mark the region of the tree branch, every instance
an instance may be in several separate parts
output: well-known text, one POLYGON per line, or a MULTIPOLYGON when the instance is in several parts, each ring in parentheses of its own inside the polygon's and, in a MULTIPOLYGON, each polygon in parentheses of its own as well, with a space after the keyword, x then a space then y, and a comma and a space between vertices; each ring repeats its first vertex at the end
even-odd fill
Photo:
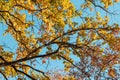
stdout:
POLYGON ((50 80, 48 76, 46 76, 44 72, 34 68, 32 66, 23 64, 19 64, 17 65, 28 67, 36 71, 41 73, 47 78, 49 79, 47 80, 50 80))
POLYGON ((46 57, 51 56, 58 52, 60 47, 58 49, 53 52, 46 54, 34 56, 30 57, 26 57, 21 59, 9 62, 2 62, 0 63, 0 67, 13 65, 17 64, 17 63, 26 61, 36 58, 41 58, 42 56, 42 58, 46 57))
POLYGON ((12 66, 16 72, 22 73, 23 74, 30 78, 30 79, 35 80, 36 80, 36 79, 24 72, 15 68, 15 66, 12 66))
POLYGON ((6 80, 8 80, 5 74, 1 71, 0 72, 6 80))

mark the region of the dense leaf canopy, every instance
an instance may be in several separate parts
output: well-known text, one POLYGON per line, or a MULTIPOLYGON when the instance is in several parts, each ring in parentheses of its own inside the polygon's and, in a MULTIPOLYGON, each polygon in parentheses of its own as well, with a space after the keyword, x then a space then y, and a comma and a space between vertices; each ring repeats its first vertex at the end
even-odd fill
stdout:
MULTIPOLYGON (((110 15, 114 16, 119 14, 108 10, 113 6, 119 3, 119 0, 79 0, 80 4, 76 4, 80 7, 76 7, 72 1, 68 0, 0 0, 0 20, 1 24, 7 25, 7 29, 4 31, 3 36, 8 37, 5 35, 11 35, 17 43, 17 48, 15 52, 10 49, 6 50, 4 45, 0 45, 0 71, 1 75, 7 80, 9 76, 15 78, 19 80, 25 79, 40 80, 55 80, 56 77, 59 80, 76 80, 81 79, 85 80, 94 79, 96 80, 101 79, 116 79, 120 78, 119 70, 120 66, 120 31, 119 22, 112 21, 110 15), (40 63, 44 65, 49 65, 45 61, 52 60, 58 60, 63 61, 65 75, 61 74, 54 73, 51 74, 41 69, 37 65, 38 58, 40 63), (57 77, 53 76, 53 74, 57 74, 57 77), (70 57, 74 55, 76 57, 70 57)), ((7 46, 11 46, 8 43, 7 46)))

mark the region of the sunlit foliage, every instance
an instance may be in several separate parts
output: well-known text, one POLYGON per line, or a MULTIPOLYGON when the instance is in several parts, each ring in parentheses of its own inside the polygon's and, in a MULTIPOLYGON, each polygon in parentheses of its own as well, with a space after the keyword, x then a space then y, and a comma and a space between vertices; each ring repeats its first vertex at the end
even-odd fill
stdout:
POLYGON ((4 49, 4 46, 0 46, 0 72, 6 80, 10 77, 14 77, 17 76, 17 79, 20 80, 24 77, 25 78, 29 78, 33 80, 47 80, 52 79, 52 76, 43 70, 36 68, 37 63, 37 59, 41 59, 40 63, 41 62, 44 66, 48 60, 62 60, 66 74, 65 76, 61 76, 63 73, 56 78, 62 80, 70 80, 94 78, 95 80, 100 79, 103 77, 100 73, 107 71, 109 77, 113 79, 117 79, 119 75, 118 69, 114 67, 115 65, 119 66, 120 62, 120 28, 118 22, 111 22, 111 19, 109 15, 119 15, 109 11, 108 8, 117 4, 120 0, 78 0, 83 3, 79 4, 80 8, 78 10, 75 6, 74 3, 69 0, 0 0, 0 22, 5 25, 7 25, 7 28, 4 33, 3 36, 10 34, 15 40, 18 43, 16 52, 8 51, 4 49), (80 75, 76 76, 71 69, 76 68, 80 75), (77 57, 79 64, 75 64, 75 58, 71 57, 72 56, 77 57), (78 18, 82 21, 77 22, 72 18, 78 18), (102 11, 108 13, 106 15, 102 15, 102 11), (86 15, 88 14, 85 12, 92 13, 92 16, 86 15), (46 49, 45 53, 41 53, 44 49, 45 47, 46 49), (95 74, 95 70, 98 70, 97 74, 95 74), (97 8, 99 10, 94 10, 97 8), (69 76, 72 74, 74 76, 69 76), (91 71, 86 71, 89 70, 91 71))

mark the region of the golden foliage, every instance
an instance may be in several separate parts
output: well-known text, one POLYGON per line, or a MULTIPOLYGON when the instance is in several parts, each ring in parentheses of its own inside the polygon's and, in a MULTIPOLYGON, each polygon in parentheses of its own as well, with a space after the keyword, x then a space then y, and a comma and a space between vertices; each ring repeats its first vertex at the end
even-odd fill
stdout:
MULTIPOLYGON (((119 63, 120 53, 119 55, 120 47, 120 36, 119 38, 120 32, 120 28, 118 23, 112 23, 110 24, 111 19, 109 15, 103 15, 101 11, 95 11, 95 14, 93 15, 94 10, 97 10, 93 7, 97 7, 101 9, 110 14, 108 10, 109 7, 115 5, 113 4, 119 2, 119 0, 100 0, 99 4, 97 4, 96 0, 83 0, 84 2, 80 4, 80 9, 77 9, 75 5, 70 1, 72 0, 0 0, 0 21, 4 23, 3 24, 7 25, 7 28, 3 34, 6 38, 9 33, 14 39, 17 43, 17 48, 16 52, 12 52, 12 50, 5 50, 4 46, 0 46, 0 70, 1 74, 3 72, 7 77, 9 76, 13 76, 19 75, 18 73, 25 75, 30 78, 34 80, 37 78, 39 78, 43 80, 48 80, 48 78, 44 78, 43 75, 45 76, 45 73, 41 71, 34 69, 34 68, 33 64, 36 63, 36 59, 40 58, 44 58, 40 61, 43 64, 45 64, 47 60, 51 59, 54 60, 63 60, 64 68, 65 71, 68 72, 72 66, 76 66, 74 64, 75 59, 70 56, 74 55, 82 61, 85 62, 86 58, 90 58, 90 65, 99 68, 101 68, 103 72, 108 66, 111 67, 114 65, 119 63), (33 73, 30 74, 30 70, 34 70, 43 74, 42 76, 37 74, 33 73), (73 20, 74 18, 78 18, 82 21, 78 22, 77 22, 73 20), (106 54, 105 51, 109 51, 110 50, 117 53, 108 52, 106 54), (87 15, 87 13, 85 12, 92 13, 92 16, 87 15), (106 45, 108 45, 106 47, 111 49, 102 48, 106 45), (32 74, 32 78, 30 75, 32 74)), ((71 76, 61 77, 60 75, 59 79, 62 80, 76 80, 75 77, 71 76)), ((115 75, 115 70, 113 69, 109 69, 107 74, 113 78, 117 75, 115 75)))

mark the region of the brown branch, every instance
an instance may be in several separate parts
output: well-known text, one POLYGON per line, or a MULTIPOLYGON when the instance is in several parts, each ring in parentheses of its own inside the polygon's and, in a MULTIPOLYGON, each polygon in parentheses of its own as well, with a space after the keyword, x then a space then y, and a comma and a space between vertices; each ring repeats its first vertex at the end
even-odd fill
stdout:
MULTIPOLYGON (((10 18, 8 21, 4 18, 4 16, 0 14, 0 15, 8 26, 12 28, 15 33, 16 31, 16 37, 17 39, 17 34, 18 32, 21 37, 22 40, 21 32, 15 29, 15 28, 12 21, 11 20, 10 18)), ((28 49, 26 45, 24 45, 26 49, 28 49)), ((25 44, 21 42, 17 40, 19 42, 23 44, 25 44)), ((29 51, 28 50, 28 52, 29 52, 29 51)))
POLYGON ((36 52, 40 49, 44 47, 48 46, 52 44, 54 40, 50 41, 50 42, 46 44, 42 44, 44 45, 37 47, 39 48, 36 48, 27 55, 26 57, 28 57, 32 54, 36 52))
POLYGON ((43 10, 47 9, 48 8, 38 9, 31 9, 22 5, 18 4, 14 5, 13 5, 12 9, 14 7, 20 7, 30 11, 36 11, 34 12, 39 11, 41 12, 43 10))
POLYGON ((83 30, 108 30, 119 29, 117 28, 110 28, 108 27, 104 28, 100 27, 102 28, 80 28, 68 31, 68 32, 61 34, 63 35, 58 36, 51 41, 52 42, 58 39, 59 38, 64 37, 62 36, 68 35, 75 32, 83 30))
MULTIPOLYGON (((6 80, 8 80, 5 74, 1 71, 0 72, 4 77, 6 80)), ((7 62, 1 55, 0 58, 1 59, 5 62, 7 62)))
POLYGON ((79 45, 66 42, 53 42, 53 43, 62 45, 66 45, 63 47, 69 47, 78 48, 82 48, 84 46, 79 46, 79 45))
POLYGON ((35 80, 36 80, 36 79, 24 72, 20 70, 16 69, 16 67, 14 66, 12 66, 16 72, 22 73, 23 74, 30 78, 30 79, 35 80))
POLYGON ((1 59, 5 62, 7 62, 1 55, 0 58, 1 59))
POLYGON ((96 4, 95 3, 93 0, 89 0, 94 6, 99 8, 110 14, 116 15, 120 15, 119 14, 110 12, 108 10, 101 6, 96 4))
POLYGON ((8 80, 5 74, 1 71, 0 72, 6 80, 8 80))
MULTIPOLYGON (((104 63, 99 72, 98 74, 99 76, 101 72, 106 65, 110 64, 110 62, 111 62, 115 59, 117 58, 115 57, 114 57, 108 61, 105 63, 104 63)), ((98 76, 97 77, 98 79, 98 76)))
POLYGON ((11 14, 8 12, 10 16, 14 17, 16 19, 22 23, 23 24, 28 24, 26 23, 25 23, 19 18, 12 14, 11 14))
MULTIPOLYGON (((63 56, 58 54, 57 56, 58 56, 72 64, 73 66, 79 70, 81 70, 84 75, 89 75, 87 74, 89 73, 83 71, 83 69, 82 71, 80 67, 76 65, 72 62, 63 56)), ((90 76, 88 76, 88 77, 89 77, 90 76)))
POLYGON ((9 12, 7 11, 3 10, 5 11, 1 10, 0 11, 1 12, 9 12))
POLYGON ((23 64, 19 64, 17 65, 28 67, 36 71, 41 73, 49 80, 50 80, 48 76, 46 76, 44 72, 34 68, 32 66, 23 64))
MULTIPOLYGON (((0 11, 1 12, 7 13, 11 16, 18 20, 19 21, 23 24, 27 24, 25 23, 21 20, 19 20, 21 19, 12 14, 8 11, 0 11)), ((1 15, 2 15, 2 14, 1 13, 1 15)), ((4 20, 5 20, 5 19, 4 18, 4 20)))
POLYGON ((34 56, 30 57, 26 57, 21 59, 9 62, 2 62, 0 63, 0 67, 13 65, 17 64, 17 63, 26 61, 36 58, 42 58, 54 55, 55 54, 58 52, 60 47, 55 51, 47 54, 46 54, 34 56))

